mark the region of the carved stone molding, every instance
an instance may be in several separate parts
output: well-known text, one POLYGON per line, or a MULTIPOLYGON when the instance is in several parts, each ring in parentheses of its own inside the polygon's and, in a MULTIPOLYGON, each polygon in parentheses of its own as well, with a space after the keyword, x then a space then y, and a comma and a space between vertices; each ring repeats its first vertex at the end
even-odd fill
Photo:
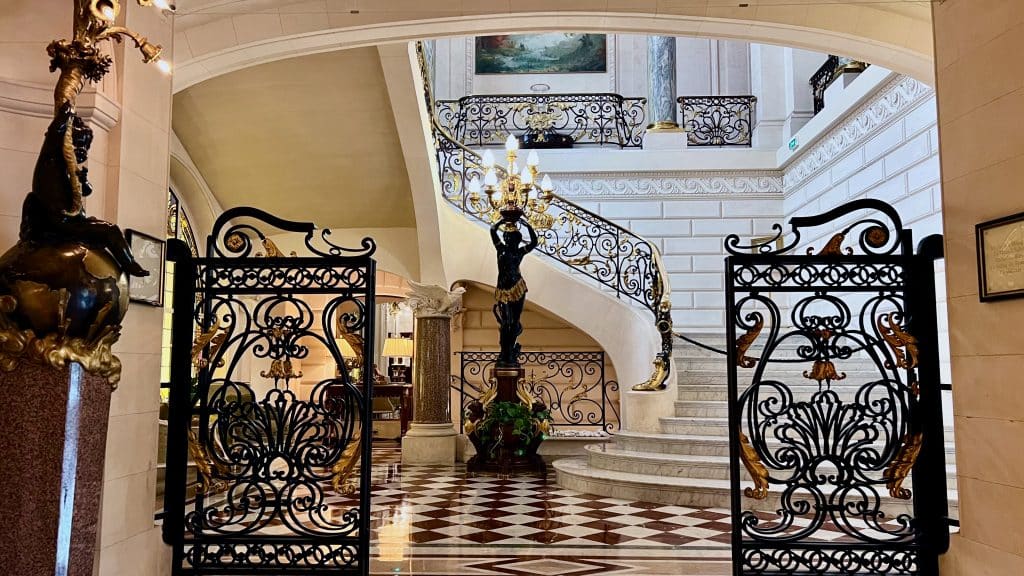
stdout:
MULTIPOLYGON (((0 111, 8 112, 26 116, 50 119, 54 112, 53 85, 21 81, 7 78, 0 78, 0 111)), ((89 86, 78 98, 76 110, 79 116, 102 130, 109 132, 119 121, 121 110, 118 104, 105 95, 89 86)))
POLYGON ((933 90, 926 85, 910 77, 900 76, 885 86, 869 101, 848 115, 846 119, 798 156, 785 171, 784 180, 786 193, 790 193, 829 164, 880 131, 902 115, 925 100, 933 94, 933 90))
POLYGON ((779 195, 783 193, 782 173, 778 171, 713 172, 683 171, 677 172, 583 173, 551 173, 558 194, 567 198, 618 197, 653 197, 735 195, 779 195))
POLYGON ((450 291, 440 286, 423 284, 409 281, 411 289, 408 300, 408 304, 412 309, 416 318, 435 317, 451 318, 461 312, 463 307, 462 296, 466 289, 462 287, 456 287, 450 291))

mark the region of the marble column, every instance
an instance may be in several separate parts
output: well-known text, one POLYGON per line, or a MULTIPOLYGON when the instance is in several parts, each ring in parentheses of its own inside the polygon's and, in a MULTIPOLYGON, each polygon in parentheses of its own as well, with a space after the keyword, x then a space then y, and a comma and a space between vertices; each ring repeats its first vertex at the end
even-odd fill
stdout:
POLYGON ((644 149, 677 149, 686 146, 685 132, 679 127, 677 107, 676 54, 676 38, 667 36, 648 36, 648 100, 647 104, 648 126, 643 145, 644 149))
POLYGON ((94 569, 103 483, 107 424, 112 389, 105 377, 85 372, 77 362, 63 370, 25 362, 11 372, 0 372, 0 383, 7 392, 0 416, 0 512, 4 520, 0 524, 0 563, 8 572, 22 576, 91 576, 94 569))
POLYGON ((415 314, 413 397, 413 420, 407 433, 402 440, 402 463, 407 464, 455 464, 457 433, 450 417, 449 402, 451 355, 451 318, 462 310, 462 287, 450 292, 442 287, 410 283, 413 288, 409 303, 415 314))

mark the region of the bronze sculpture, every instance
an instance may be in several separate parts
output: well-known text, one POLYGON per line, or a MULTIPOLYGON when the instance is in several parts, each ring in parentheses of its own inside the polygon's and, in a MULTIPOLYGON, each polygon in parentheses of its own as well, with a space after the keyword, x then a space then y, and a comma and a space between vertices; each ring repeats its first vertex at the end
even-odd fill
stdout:
POLYGON ((0 257, 0 369, 11 372, 23 361, 64 369, 71 362, 78 362, 86 371, 100 374, 116 385, 120 375, 120 363, 111 352, 128 306, 128 275, 145 277, 148 273, 133 257, 123 232, 114 224, 86 215, 83 200, 93 192, 85 165, 94 134, 75 110, 76 100, 88 82, 98 82, 109 70, 113 60, 99 49, 101 42, 132 39, 146 63, 158 61, 162 49, 123 26, 114 25, 121 8, 117 0, 74 0, 74 39, 54 41, 47 48, 51 71, 61 70, 54 92, 54 116, 46 132, 33 175, 32 188, 24 201, 18 243, 0 257))
POLYGON ((529 234, 529 241, 523 246, 523 238, 514 221, 501 220, 491 226, 490 233, 497 255, 498 278, 495 293, 496 303, 493 308, 493 313, 499 324, 500 353, 497 363, 497 367, 518 367, 518 357, 521 347, 517 341, 522 332, 521 317, 525 303, 527 291, 526 283, 520 271, 520 267, 523 257, 534 249, 538 243, 538 237, 533 227, 527 221, 520 221, 529 234), (498 235, 498 229, 502 227, 502 237, 498 235))

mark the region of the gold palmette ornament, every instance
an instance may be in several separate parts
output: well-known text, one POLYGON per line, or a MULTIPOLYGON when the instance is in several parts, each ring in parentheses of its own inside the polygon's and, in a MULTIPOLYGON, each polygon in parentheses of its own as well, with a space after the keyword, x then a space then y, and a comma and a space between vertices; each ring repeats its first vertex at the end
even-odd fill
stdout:
MULTIPOLYGON (((114 25, 122 9, 118 0, 74 0, 74 37, 52 42, 47 46, 51 71, 61 71, 54 90, 54 116, 48 128, 33 174, 32 187, 24 202, 18 243, 0 257, 0 370, 11 372, 23 362, 47 365, 62 371, 71 362, 79 363, 87 372, 103 376, 114 386, 120 378, 120 363, 110 350, 120 335, 121 322, 128 308, 128 275, 143 276, 150 274, 136 262, 121 230, 116 225, 85 215, 83 198, 92 192, 86 166, 93 135, 91 128, 75 111, 76 102, 87 82, 98 82, 109 71, 113 59, 99 49, 104 42, 130 39, 142 54, 144 62, 156 62, 162 69, 170 70, 160 59, 162 49, 133 31, 114 25)), ((169 6, 165 0, 136 0, 141 5, 169 6)))

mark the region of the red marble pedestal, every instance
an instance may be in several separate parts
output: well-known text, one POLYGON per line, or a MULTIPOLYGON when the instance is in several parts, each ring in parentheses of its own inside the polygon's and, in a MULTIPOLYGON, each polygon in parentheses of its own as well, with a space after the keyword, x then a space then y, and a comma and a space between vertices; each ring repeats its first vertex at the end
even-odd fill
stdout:
POLYGON ((23 363, 12 372, 0 372, 0 526, 0 569, 12 576, 92 576, 98 531, 111 388, 106 378, 85 372, 77 363, 62 371, 50 367, 23 363))

